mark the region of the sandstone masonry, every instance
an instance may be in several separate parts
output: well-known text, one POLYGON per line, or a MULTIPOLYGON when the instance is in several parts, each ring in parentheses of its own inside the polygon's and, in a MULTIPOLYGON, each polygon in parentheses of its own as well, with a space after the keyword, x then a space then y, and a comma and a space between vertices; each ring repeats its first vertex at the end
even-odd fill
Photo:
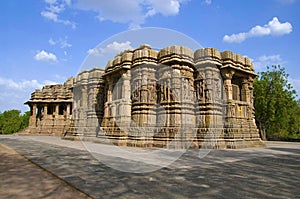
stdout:
POLYGON ((196 147, 235 148, 263 146, 255 123, 253 99, 253 79, 257 76, 254 72, 254 67, 249 58, 228 51, 220 52, 213 48, 199 49, 195 51, 183 46, 169 46, 158 51, 153 49, 148 45, 143 45, 136 49, 124 51, 108 62, 105 70, 99 68, 83 71, 74 78, 69 79, 64 85, 45 86, 42 91, 36 90, 27 103, 32 111, 29 128, 31 133, 51 134, 62 135, 67 139, 75 139, 79 138, 99 142, 111 142, 117 145, 121 145, 141 147, 156 147, 179 148, 196 147))
POLYGON ((30 107, 31 115, 29 121, 29 125, 28 129, 30 133, 35 134, 60 135, 67 131, 69 127, 71 122, 73 94, 71 90, 73 86, 74 78, 69 78, 62 86, 61 84, 55 85, 48 85, 44 86, 42 90, 35 90, 31 95, 31 99, 25 103, 30 107))

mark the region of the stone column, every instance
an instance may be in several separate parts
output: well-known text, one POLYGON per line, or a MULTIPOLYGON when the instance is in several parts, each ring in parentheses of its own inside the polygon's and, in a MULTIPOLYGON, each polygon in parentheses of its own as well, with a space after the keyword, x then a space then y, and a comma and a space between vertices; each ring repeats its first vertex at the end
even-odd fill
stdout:
POLYGON ((80 86, 81 91, 81 95, 80 106, 79 108, 80 112, 78 118, 79 128, 78 128, 81 134, 83 134, 85 130, 86 124, 86 117, 88 101, 87 88, 86 84, 81 84, 81 88, 80 86))
POLYGON ((88 106, 88 95, 86 86, 82 86, 82 102, 81 106, 84 110, 85 112, 88 106))
POLYGON ((67 106, 66 114, 67 114, 68 119, 70 119, 70 110, 71 104, 68 103, 67 106))
POLYGON ((108 81, 108 85, 107 98, 107 102, 112 102, 112 96, 113 84, 112 86, 113 82, 110 78, 108 81))
POLYGON ((45 117, 48 113, 48 108, 47 110, 48 107, 46 103, 44 106, 44 111, 43 115, 45 115, 45 117))
POLYGON ((125 127, 129 127, 130 126, 131 118, 131 94, 130 75, 131 75, 130 70, 126 71, 127 72, 122 73, 122 88, 121 86, 122 94, 121 99, 122 99, 118 107, 118 113, 117 124, 120 128, 121 126, 125 127))
POLYGON ((205 79, 206 87, 204 91, 205 95, 205 99, 206 103, 212 103, 213 97, 213 87, 212 85, 214 84, 213 79, 213 68, 211 68, 207 66, 205 72, 205 77, 206 77, 205 79))
POLYGON ((38 111, 37 118, 38 116, 37 121, 37 126, 40 126, 41 121, 42 111, 40 106, 37 106, 37 113, 38 111))
POLYGON ((105 89, 106 94, 106 98, 104 104, 104 114, 102 124, 103 127, 107 127, 108 126, 108 122, 109 118, 111 115, 111 111, 109 111, 110 107, 110 103, 112 102, 112 82, 111 78, 107 78, 106 81, 107 85, 105 89))
POLYGON ((126 100, 130 99, 131 92, 130 91, 130 70, 126 71, 128 72, 122 74, 123 83, 122 88, 122 99, 128 99, 126 100))
POLYGON ((251 107, 254 107, 254 103, 253 88, 253 79, 251 76, 248 80, 248 84, 249 94, 249 103, 251 107))
POLYGON ((242 84, 242 92, 241 90, 242 94, 242 98, 241 100, 245 102, 250 103, 250 98, 249 87, 249 83, 248 79, 243 79, 242 84))
POLYGON ((36 114, 37 110, 37 106, 38 105, 34 104, 30 106, 31 110, 31 114, 32 113, 30 117, 29 123, 29 127, 36 127, 36 121, 37 117, 36 119, 37 115, 36 114))
POLYGON ((113 100, 113 80, 111 79, 108 80, 108 86, 107 97, 106 108, 108 109, 107 113, 109 114, 106 116, 110 117, 114 114, 112 113, 114 112, 110 111, 109 110, 110 109, 112 104, 111 104, 113 100))
POLYGON ((73 100, 72 104, 73 102, 72 110, 73 108, 72 113, 73 116, 71 117, 74 119, 74 123, 77 118, 77 108, 78 110, 77 105, 77 96, 76 98, 75 94, 73 90, 73 100))
POLYGON ((55 107, 55 114, 56 116, 59 115, 59 104, 56 104, 55 107))
POLYGON ((224 79, 224 85, 227 98, 227 100, 231 100, 233 99, 232 86, 231 81, 234 74, 234 71, 230 70, 230 71, 225 70, 227 71, 222 71, 222 75, 224 79))
POLYGON ((33 104, 32 109, 32 115, 35 119, 36 118, 37 106, 36 104, 33 104))
POLYGON ((249 107, 248 109, 249 119, 252 120, 252 124, 255 126, 256 126, 255 119, 254 101, 253 90, 254 89, 253 86, 253 78, 251 77, 249 77, 248 85, 249 93, 249 107))

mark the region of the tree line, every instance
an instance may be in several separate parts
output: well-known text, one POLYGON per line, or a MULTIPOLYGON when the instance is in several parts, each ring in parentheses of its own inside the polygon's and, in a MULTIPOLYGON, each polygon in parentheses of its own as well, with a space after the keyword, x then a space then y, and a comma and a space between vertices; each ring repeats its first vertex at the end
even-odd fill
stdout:
POLYGON ((30 111, 28 111, 23 114, 18 110, 10 110, 6 111, 2 112, 4 113, 0 113, 0 134, 10 134, 21 131, 28 127, 29 119, 30 115, 30 111))
MULTIPOLYGON (((279 65, 277 66, 267 67, 266 71, 258 73, 258 77, 254 81, 254 102, 256 122, 262 139, 265 140, 281 140, 300 139, 300 100, 296 100, 297 95, 296 92, 288 80, 288 75, 283 67, 279 65)), ((28 125, 30 115, 30 111, 21 114, 19 110, 11 110, 0 113, 0 134, 11 134, 25 129, 28 125)))
POLYGON ((286 73, 285 68, 281 67, 280 65, 276 66, 275 65, 271 67, 267 67, 267 70, 258 74, 259 76, 255 79, 254 84, 254 102, 256 122, 262 139, 265 140, 285 140, 300 139, 300 100, 296 100, 297 94, 293 87, 288 80, 289 75, 286 73))

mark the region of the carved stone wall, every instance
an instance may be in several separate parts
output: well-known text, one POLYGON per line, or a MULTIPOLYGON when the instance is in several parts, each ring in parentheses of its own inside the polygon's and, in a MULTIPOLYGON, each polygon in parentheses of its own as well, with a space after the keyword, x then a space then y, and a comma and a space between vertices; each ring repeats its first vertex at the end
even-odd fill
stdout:
POLYGON ((160 107, 157 112, 158 118, 158 123, 165 118, 165 124, 161 130, 154 137, 156 142, 155 145, 160 147, 170 145, 175 148, 186 148, 189 143, 187 142, 192 140, 196 132, 195 119, 195 109, 194 86, 194 79, 193 75, 194 71, 194 66, 193 62, 194 52, 186 47, 180 46, 170 46, 159 51, 158 58, 159 67, 157 71, 157 78, 160 89, 158 103, 160 107))
POLYGON ((84 71, 78 74, 76 78, 74 78, 74 84, 72 89, 73 95, 73 111, 72 122, 66 136, 76 136, 95 137, 98 132, 99 132, 100 124, 103 118, 104 108, 103 110, 104 97, 103 93, 104 87, 102 76, 104 72, 104 70, 97 68, 92 69, 84 71))
MULTIPOLYGON (((104 70, 97 68, 79 73, 74 80, 74 84, 67 88, 74 93, 69 100, 73 100, 73 112, 72 119, 67 121, 72 123, 66 134, 66 138, 75 138, 79 136, 83 139, 88 139, 100 142, 110 141, 117 145, 122 145, 144 147, 186 148, 190 146, 197 147, 230 148, 237 148, 259 146, 263 146, 255 123, 253 99, 253 80, 256 76, 253 65, 249 59, 229 51, 220 52, 213 48, 199 49, 195 51, 183 46, 169 46, 158 51, 153 49, 148 45, 143 45, 136 49, 125 51, 115 56, 114 60, 110 60, 104 70)), ((44 126, 41 128, 48 129, 45 125, 41 123, 38 116, 44 109, 38 108, 36 115, 31 118, 31 126, 44 126)), ((28 103, 34 110, 41 106, 41 103, 34 103, 39 97, 33 97, 28 103)), ((41 95, 51 97, 51 92, 46 85, 41 95)), ((55 117, 52 121, 59 126, 61 121, 55 117)), ((40 95, 39 90, 32 95, 40 95)), ((47 106, 48 109, 54 110, 52 106, 47 106)))

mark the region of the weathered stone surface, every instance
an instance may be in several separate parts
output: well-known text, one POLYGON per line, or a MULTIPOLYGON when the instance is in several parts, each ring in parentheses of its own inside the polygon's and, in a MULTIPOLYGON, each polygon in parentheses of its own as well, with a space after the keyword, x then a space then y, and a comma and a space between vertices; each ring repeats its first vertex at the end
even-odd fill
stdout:
MULTIPOLYGON (((79 73, 67 89, 69 93, 73 90, 73 95, 68 93, 68 102, 73 101, 72 119, 65 122, 54 117, 47 121, 32 114, 30 126, 33 132, 43 132, 35 129, 49 129, 48 122, 53 121, 50 129, 54 130, 59 126, 66 124, 63 129, 66 133, 64 137, 74 139, 79 136, 100 141, 103 137, 108 138, 117 145, 149 147, 187 148, 191 145, 195 147, 232 148, 238 148, 256 146, 263 146, 255 123, 253 99, 253 80, 256 76, 251 60, 229 51, 220 52, 216 49, 212 48, 199 49, 195 51, 183 46, 169 46, 158 51, 154 50, 148 45, 143 45, 136 49, 124 51, 108 62, 105 70, 97 68, 79 73), (66 132, 66 127, 70 127, 66 132)), ((42 103, 63 102, 61 98, 50 101, 52 93, 61 93, 59 89, 49 90, 49 86, 45 86, 42 91, 36 91, 28 103, 33 109, 42 103), (39 101, 40 96, 45 96, 43 100, 39 101)))

